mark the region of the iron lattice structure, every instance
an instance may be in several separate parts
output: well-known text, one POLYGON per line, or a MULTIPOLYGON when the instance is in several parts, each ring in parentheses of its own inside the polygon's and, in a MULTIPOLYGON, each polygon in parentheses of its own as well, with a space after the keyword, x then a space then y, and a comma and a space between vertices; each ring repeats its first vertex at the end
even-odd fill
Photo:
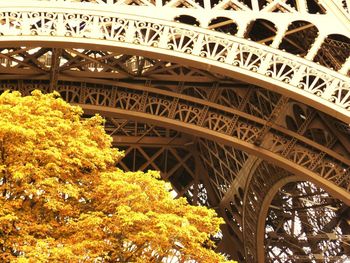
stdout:
POLYGON ((218 250, 241 262, 343 262, 349 258, 350 252, 350 27, 349 0, 141 0, 27 0, 14 2, 0 1, 0 90, 13 89, 28 95, 34 88, 48 92, 56 90, 68 101, 84 108, 87 115, 98 113, 106 118, 106 131, 113 137, 115 146, 125 150, 126 156, 118 165, 126 170, 160 169, 163 178, 171 182, 178 196, 185 196, 191 203, 215 208, 227 223, 217 238, 218 250))

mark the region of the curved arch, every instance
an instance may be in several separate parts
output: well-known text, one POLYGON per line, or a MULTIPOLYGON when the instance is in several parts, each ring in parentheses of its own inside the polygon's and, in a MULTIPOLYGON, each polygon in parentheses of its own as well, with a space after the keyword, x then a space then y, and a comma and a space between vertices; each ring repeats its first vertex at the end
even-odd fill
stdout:
MULTIPOLYGON (((144 17, 134 16, 127 14, 136 14, 146 6, 131 12, 121 6, 116 6, 120 13, 108 9, 111 5, 103 9, 92 10, 95 2, 116 3, 116 0, 91 0, 86 9, 83 2, 81 10, 74 10, 61 0, 63 8, 35 8, 28 1, 27 6, 6 7, 0 14, 0 46, 12 45, 28 45, 50 47, 75 47, 101 49, 148 56, 181 63, 255 84, 311 105, 349 124, 350 94, 349 78, 313 63, 282 51, 260 45, 254 42, 191 26, 148 18, 150 13, 145 12, 144 17)), ((302 178, 327 185, 335 193, 342 187, 343 192, 337 194, 349 199, 350 184, 348 180, 350 174, 344 170, 350 166, 348 158, 332 151, 332 147, 320 146, 320 140, 313 141, 317 136, 308 137, 306 133, 297 133, 297 124, 294 132, 270 123, 263 121, 274 107, 274 102, 261 116, 253 110, 238 113, 240 102, 243 98, 234 93, 224 99, 220 106, 232 107, 232 111, 212 105, 208 94, 202 94, 190 89, 185 94, 209 101, 207 103, 182 97, 171 96, 170 92, 157 93, 146 85, 148 89, 138 89, 137 96, 133 96, 127 91, 113 101, 113 93, 117 90, 106 88, 105 92, 76 93, 70 90, 61 90, 64 97, 71 102, 92 104, 101 109, 107 107, 106 114, 116 114, 107 110, 116 107, 120 110, 117 114, 136 119, 147 120, 152 123, 165 125, 233 146, 257 155, 291 171, 299 170, 302 178), (274 145, 256 143, 264 128, 268 135, 266 141, 271 140, 274 145), (289 139, 296 140, 297 150, 285 151, 289 139), (191 109, 181 110, 175 106, 188 103, 192 105, 191 109), (334 160, 339 161, 334 168, 334 160), (348 165, 338 167, 339 163, 348 165), (303 148, 303 141, 308 147, 303 148), (339 185, 338 189, 331 185, 339 185)), ((237 13, 230 15, 234 21, 239 21, 239 37, 244 32, 248 21, 256 18, 269 20, 278 25, 280 16, 275 16, 268 12, 254 12, 242 15, 245 20, 237 13)), ((168 17, 162 15, 156 16, 167 21, 181 15, 190 15, 199 19, 201 27, 207 27, 210 17, 203 18, 201 8, 205 3, 200 0, 199 5, 188 8, 179 8, 168 17)), ((307 10, 289 17, 289 14, 285 14, 286 21, 303 20, 307 10)), ((250 9, 262 9, 261 3, 268 1, 255 1, 259 7, 249 6, 253 1, 240 1, 248 4, 250 9)), ((158 0, 156 11, 163 4, 165 8, 177 7, 158 0)), ((344 32, 320 27, 322 35, 332 32, 344 32)), ((304 19, 317 24, 315 18, 322 20, 320 16, 311 16, 304 19)), ((235 194, 231 212, 237 208, 233 205, 240 203, 235 194)), ((191 5, 188 0, 181 4, 178 0, 176 5, 191 5)), ((274 12, 284 11, 276 4, 274 12)), ((290 123, 297 121, 292 113, 290 123)), ((219 1, 209 1, 211 6, 219 1)), ((220 15, 226 16, 226 13, 219 11, 220 15)), ((249 208, 249 198, 245 205, 249 208)), ((252 234, 248 227, 247 235, 252 234)), ((256 225, 256 217, 252 220, 256 225)), ((148 3, 155 4, 154 0, 148 3)), ((212 16, 217 13, 213 10, 212 16)), ((44 87, 47 91, 52 89, 44 87)))
MULTIPOLYGON (((314 59, 314 61, 319 63, 324 66, 337 70, 341 70, 342 66, 350 56, 350 38, 346 36, 338 34, 329 34, 324 40, 314 59)), ((348 73, 349 76, 349 72, 348 73)))
POLYGON ((255 20, 250 22, 247 27, 246 30, 245 35, 246 37, 251 39, 260 43, 265 43, 263 44, 269 45, 271 44, 274 37, 277 33, 277 29, 276 25, 272 22, 268 20, 264 19, 257 19, 255 20))
POLYGON ((262 203, 261 208, 261 210, 258 217, 257 224, 257 241, 256 239, 257 244, 263 244, 258 246, 257 247, 257 255, 258 263, 264 263, 265 261, 264 239, 265 229, 266 220, 269 208, 270 205, 275 195, 280 188, 289 183, 302 180, 302 178, 298 176, 291 176, 283 178, 273 185, 273 186, 269 191, 262 203))
MULTIPOLYGON (((324 258, 341 259, 345 259, 339 257, 345 254, 338 249, 342 246, 340 242, 332 243, 337 240, 342 241, 341 235, 334 238, 328 235, 335 233, 342 235, 347 235, 342 230, 338 225, 344 212, 337 211, 337 207, 340 211, 340 201, 324 192, 322 188, 309 182, 306 182, 301 178, 297 176, 289 176, 278 181, 270 188, 263 201, 257 222, 257 234, 256 238, 257 246, 257 258, 259 263, 265 262, 266 253, 269 249, 265 247, 266 235, 270 230, 272 240, 277 239, 281 233, 281 238, 278 242, 283 248, 283 242, 287 242, 291 250, 285 252, 291 255, 307 259, 310 254, 315 256, 321 254, 324 258), (292 203, 286 203, 279 209, 278 205, 274 201, 278 195, 289 198, 292 203), (306 238, 305 247, 308 247, 309 251, 301 249, 298 237, 306 238), (278 211, 285 213, 285 218, 278 217, 282 221, 273 222, 278 211), (311 238, 322 234, 328 237, 319 241, 311 238), (292 230, 288 225, 287 221, 294 221, 297 227, 292 230), (318 227, 314 228, 316 223, 312 221, 313 213, 316 218, 318 227), (271 211, 273 216, 268 221, 266 219, 271 211), (295 245, 296 251, 293 251, 291 243, 295 245), (323 246, 324 250, 320 251, 318 246, 323 246), (333 244, 338 247, 332 247, 333 244), (300 230, 297 226, 300 225, 300 230), (322 203, 322 197, 324 198, 322 203)), ((343 245, 349 247, 346 241, 343 245)), ((272 241, 272 245, 279 246, 272 241)), ((273 248, 269 253, 273 252, 273 248)))
MULTIPOLYGON (((167 118, 140 112, 108 107, 83 104, 76 104, 82 107, 87 114, 98 113, 104 116, 111 117, 116 116, 129 119, 141 121, 147 121, 147 122, 191 134, 204 138, 214 140, 221 143, 233 146, 238 149, 257 156, 265 160, 274 162, 278 166, 287 170, 294 174, 301 176, 307 180, 312 181, 322 186, 339 199, 343 200, 346 204, 350 205, 350 198, 349 194, 346 190, 335 185, 331 185, 328 181, 315 173, 289 160, 282 158, 277 154, 263 148, 257 146, 252 143, 215 131, 210 131, 206 128, 197 126, 193 124, 167 118)), ((190 119, 194 118, 191 114, 190 119)))
POLYGON ((289 25, 285 34, 279 46, 280 49, 283 49, 292 54, 298 55, 305 56, 318 36, 319 30, 315 25, 311 23, 306 21, 298 20, 299 21, 294 21, 289 25))
POLYGON ((107 50, 122 50, 123 52, 142 55, 147 54, 151 56, 171 61, 179 62, 239 79, 270 89, 276 90, 280 93, 313 106, 345 122, 350 124, 350 94, 349 79, 345 76, 311 62, 272 48, 260 45, 251 41, 187 25, 122 14, 85 10, 75 10, 63 8, 58 12, 52 8, 44 7, 39 12, 23 7, 12 7, 2 13, 3 24, 0 29, 0 45, 4 47, 9 44, 21 46, 25 45, 52 46, 60 47, 65 46, 73 46, 78 43, 80 47, 97 47, 107 50), (281 67, 271 67, 273 63, 289 65, 294 69, 292 79, 280 78, 278 71, 271 74, 271 70, 280 71, 281 67), (307 80, 311 78, 319 78, 323 83, 321 88, 317 85, 309 87, 307 80), (38 19, 42 21, 38 24, 38 19))
MULTIPOLYGON (((350 186, 346 170, 350 165, 350 160, 336 152, 307 138, 280 126, 273 127, 265 138, 266 143, 261 144, 255 143, 266 121, 249 113, 223 106, 213 102, 209 102, 205 99, 194 98, 190 96, 149 87, 145 90, 144 86, 123 83, 119 83, 117 88, 100 87, 70 86, 70 90, 75 94, 79 94, 79 101, 90 113, 94 111, 110 115, 116 114, 123 117, 141 121, 145 121, 155 124, 162 123, 162 126, 192 134, 236 147, 238 149, 246 151, 264 159, 278 163, 283 168, 292 169, 294 174, 297 169, 310 180, 315 180, 326 188, 328 183, 330 190, 346 199, 344 202, 350 202, 350 197, 348 193, 350 186), (284 138, 294 138, 290 141, 284 138)), ((57 91, 62 93, 72 103, 77 102, 77 97, 67 93, 67 86, 63 84, 56 87, 57 91)), ((29 85, 19 85, 18 89, 26 94, 38 85, 29 83, 29 85)), ((40 84, 43 90, 49 91, 49 85, 40 84)), ((6 89, 6 85, 0 89, 6 89)))

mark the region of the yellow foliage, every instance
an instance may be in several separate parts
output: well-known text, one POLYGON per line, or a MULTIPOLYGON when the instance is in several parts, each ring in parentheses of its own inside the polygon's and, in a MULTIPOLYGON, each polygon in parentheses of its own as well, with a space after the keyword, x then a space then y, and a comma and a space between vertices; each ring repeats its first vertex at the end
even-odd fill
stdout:
POLYGON ((38 91, 33 91, 31 96, 23 97, 17 92, 5 92, 0 97, 0 262, 162 262, 166 259, 174 258, 174 262, 226 262, 225 257, 214 252, 210 236, 218 232, 223 220, 217 217, 215 211, 202 207, 191 206, 182 198, 174 200, 169 192, 169 184, 161 181, 159 173, 154 171, 131 173, 115 168, 116 161, 122 157, 122 153, 111 147, 111 138, 104 133, 103 120, 99 115, 88 119, 82 119, 82 109, 65 103, 56 93, 45 95, 38 91))

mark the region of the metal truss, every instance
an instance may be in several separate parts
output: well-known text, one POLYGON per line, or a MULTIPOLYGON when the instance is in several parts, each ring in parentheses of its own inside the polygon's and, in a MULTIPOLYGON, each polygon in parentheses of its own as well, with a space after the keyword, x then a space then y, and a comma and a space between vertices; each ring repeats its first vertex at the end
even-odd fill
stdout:
POLYGON ((192 138, 184 135, 176 131, 155 126, 123 119, 108 118, 105 127, 106 131, 114 138, 114 143, 120 150, 124 150, 125 156, 118 164, 120 168, 126 171, 140 171, 155 170, 160 171, 162 178, 172 183, 177 196, 185 196, 191 204, 209 205, 208 192, 203 182, 206 178, 200 175, 200 164, 195 156, 194 144, 192 138))
MULTIPOLYGON (((346 204, 350 205, 349 188, 349 132, 340 121, 278 94, 252 85, 240 84, 230 87, 221 87, 218 83, 209 89, 200 85, 179 83, 160 87, 142 86, 121 81, 112 86, 88 83, 75 83, 59 81, 55 89, 68 101, 82 106, 87 113, 99 113, 107 118, 106 129, 115 139, 116 145, 126 150, 126 156, 119 166, 127 170, 159 169, 163 177, 173 183, 179 196, 187 196, 191 202, 210 205, 218 208, 230 223, 230 235, 236 238, 237 247, 247 250, 245 255, 239 255, 243 259, 257 260, 257 219, 261 214, 260 204, 270 190, 283 176, 292 173, 303 179, 315 182, 346 204), (253 156, 258 156, 288 170, 288 174, 279 168, 266 174, 268 182, 261 182, 258 165, 262 160, 253 156), (340 127, 332 131, 333 125, 340 127), (272 179, 270 174, 277 174, 272 179), (202 174, 205 166, 206 173, 202 174)), ((16 89, 27 95, 34 88, 50 92, 50 81, 12 81, 2 81, 1 89, 16 89)))
MULTIPOLYGON (((258 220, 258 229, 255 233, 256 227, 247 219, 244 229, 254 230, 253 235, 259 239, 257 243, 248 241, 245 245, 246 256, 248 262, 262 262, 263 257, 269 262, 344 262, 349 259, 349 251, 350 247, 349 238, 349 207, 320 188, 309 182, 305 182, 300 178, 280 169, 274 165, 263 162, 258 165, 247 190, 246 200, 250 205, 245 207, 244 214, 247 218, 255 218, 255 224, 258 220), (266 197, 261 204, 262 196, 266 197)), ((250 231, 244 231, 245 235, 250 231)))
POLYGON ((350 229, 347 223, 349 219, 349 207, 342 204, 337 200, 328 195, 325 191, 308 182, 291 182, 279 189, 271 203, 268 214, 265 233, 266 237, 266 241, 265 246, 267 249, 265 253, 275 262, 284 262, 282 258, 289 258, 295 261, 332 262, 344 262, 350 253, 350 229))
POLYGON ((227 222, 215 239, 219 250, 242 262, 343 262, 349 254, 350 156, 350 0, 170 0, 32 0, 8 2, 0 0, 0 91, 11 89, 27 94, 36 88, 48 92, 56 90, 69 102, 83 107, 87 115, 99 113, 106 118, 105 129, 113 138, 114 145, 125 151, 125 156, 117 166, 129 171, 155 169, 174 186, 174 196, 187 198, 191 204, 213 207, 227 222))
POLYGON ((173 81, 176 85, 179 81, 198 83, 208 87, 208 83, 220 80, 222 83, 227 82, 231 85, 232 79, 202 70, 175 63, 139 56, 122 54, 122 53, 97 50, 83 50, 75 48, 68 49, 34 48, 25 48, 5 48, 1 49, 0 58, 0 66, 1 70, 0 79, 41 79, 53 81, 61 80, 74 81, 89 80, 86 82, 96 82, 108 84, 108 81, 116 79, 122 80, 127 79, 131 82, 144 84, 146 79, 154 84, 162 85, 163 84, 170 85, 173 81))
POLYGON ((212 188, 207 189, 206 184, 210 187, 207 174, 203 176, 203 166, 199 158, 199 154, 195 147, 194 137, 184 134, 177 131, 149 124, 126 119, 112 118, 106 118, 105 129, 108 134, 113 137, 113 145, 124 151, 124 157, 118 162, 118 167, 126 171, 139 171, 155 170, 160 171, 161 177, 165 180, 170 181, 174 188, 174 196, 181 197, 186 197, 191 204, 198 205, 212 206, 215 201, 209 199, 214 197, 212 188))
MULTIPOLYGON (((281 93, 299 100, 306 101, 330 114, 335 114, 344 121, 349 122, 350 118, 349 110, 350 96, 349 79, 346 75, 350 67, 349 52, 330 54, 326 52, 330 42, 326 39, 349 43, 349 31, 344 25, 349 24, 349 20, 343 23, 332 13, 316 16, 308 15, 305 24, 303 19, 294 17, 280 21, 281 16, 271 16, 270 20, 258 19, 252 24, 246 19, 237 17, 238 21, 246 21, 239 27, 244 29, 244 33, 236 36, 213 31, 204 26, 198 27, 186 24, 163 20, 157 17, 137 16, 134 12, 142 12, 143 9, 131 9, 129 5, 127 10, 135 10, 124 13, 107 12, 107 8, 114 5, 76 3, 74 9, 69 1, 31 1, 29 9, 28 2, 20 2, 11 6, 6 3, 0 16, 1 24, 0 31, 2 46, 13 45, 21 46, 25 43, 41 43, 45 46, 70 46, 88 47, 97 46, 104 50, 123 50, 123 53, 136 54, 144 54, 205 69, 228 76, 234 76, 269 89, 277 89, 281 93), (304 39, 301 31, 310 29, 313 25, 316 38, 309 41, 307 46, 302 47, 296 42, 304 39), (340 68, 339 73, 311 62, 316 56, 318 62, 340 68), (277 48, 283 40, 287 41, 287 46, 290 52, 286 52, 277 48), (262 29, 273 31, 272 35, 261 35, 262 29), (332 22, 332 28, 328 28, 329 18, 332 22), (268 44, 272 40, 271 46, 260 44, 264 43, 268 44), (293 54, 300 54, 304 57, 299 57, 293 54), (292 26, 288 32, 288 25, 292 26), (251 38, 256 41, 244 39, 251 38), (321 53, 317 56, 319 49, 321 53)), ((182 8, 173 8, 164 12, 169 17, 175 16, 182 8)), ((273 6, 283 6, 282 1, 274 1, 273 6)), ((275 8, 260 13, 274 14, 275 8)), ((163 13, 154 11, 149 14, 163 13)), ((289 16, 283 13, 283 18, 289 16)))

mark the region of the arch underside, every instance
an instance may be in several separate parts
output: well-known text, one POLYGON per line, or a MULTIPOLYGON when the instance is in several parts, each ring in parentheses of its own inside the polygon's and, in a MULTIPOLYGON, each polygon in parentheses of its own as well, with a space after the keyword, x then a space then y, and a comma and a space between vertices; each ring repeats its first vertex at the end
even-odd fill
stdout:
MULTIPOLYGON (((229 224, 223 228, 223 238, 218 244, 221 251, 231 254, 236 259, 254 262, 257 258, 257 250, 263 243, 257 242, 258 218, 261 213, 268 210, 270 203, 261 208, 261 200, 265 199, 273 185, 282 178, 297 174, 300 180, 311 181, 325 189, 346 206, 349 205, 349 130, 345 124, 334 118, 289 98, 253 85, 232 80, 221 86, 216 82, 201 82, 165 81, 140 83, 132 80, 125 79, 109 84, 78 82, 57 80, 57 84, 54 88, 65 100, 83 107, 87 115, 99 113, 106 118, 105 130, 113 137, 115 145, 125 151, 125 157, 118 165, 125 170, 140 170, 155 169, 161 171, 162 177, 172 183, 178 196, 185 196, 191 203, 216 207, 229 224)), ((19 90, 24 94, 29 94, 31 90, 38 89, 48 92, 53 88, 49 80, 2 80, 1 89, 19 90)))
MULTIPOLYGON (((280 93, 309 104, 348 123, 350 119, 350 96, 349 77, 346 76, 350 67, 349 53, 347 48, 350 44, 350 35, 341 23, 335 30, 341 31, 323 32, 320 37, 314 39, 312 47, 308 45, 304 47, 302 58, 278 49, 278 45, 285 39, 295 43, 287 37, 295 31, 309 30, 308 26, 299 26, 303 29, 275 28, 271 46, 267 46, 271 41, 260 41, 261 36, 253 30, 240 36, 233 36, 205 28, 153 18, 136 15, 132 11, 124 13, 108 12, 104 5, 76 5, 76 9, 64 2, 54 7, 44 1, 33 1, 31 7, 18 5, 4 7, 0 17, 1 21, 0 30, 0 45, 5 48, 9 46, 15 47, 26 46, 57 47, 76 47, 111 51, 127 54, 137 54, 179 63, 243 80, 280 93), (340 73, 314 63, 313 59, 328 66, 330 61, 335 61, 340 73), (336 47, 340 54, 331 53, 331 57, 325 57, 334 47, 334 43, 345 44, 345 52, 341 53, 342 47, 336 47), (332 35, 339 35, 343 41, 328 39, 332 35), (317 56, 317 49, 323 50, 322 54, 317 56), (257 42, 248 39, 252 36, 257 42), (331 40, 331 49, 328 42, 331 40)), ((313 23, 318 24, 317 20, 326 21, 327 15, 311 19, 313 23)), ((255 26, 246 22, 245 31, 255 26)), ((258 20, 264 25, 269 24, 267 20, 258 20)), ((294 21, 286 19, 285 26, 294 21)), ((300 35, 301 40, 305 39, 304 35, 300 35)), ((334 24, 340 21, 333 19, 334 24)), ((163 12, 171 14, 169 10, 163 12)), ((59 63, 56 70, 60 70, 59 63)), ((294 17, 295 22, 299 20, 294 17)))
POLYGON ((268 200, 270 204, 268 210, 263 216, 266 224, 262 224, 261 230, 265 227, 265 251, 260 247, 261 257, 265 257, 269 258, 274 262, 284 262, 283 258, 287 258, 293 261, 332 262, 346 262, 350 253, 350 247, 349 238, 350 228, 347 222, 350 217, 350 209, 338 200, 334 198, 322 189, 311 183, 300 180, 289 176, 279 181, 270 191, 274 199, 268 200))
POLYGON ((9 5, 0 2, 0 90, 19 90, 24 95, 37 88, 45 92, 58 91, 65 100, 83 107, 87 116, 98 113, 106 118, 105 130, 113 137, 114 145, 125 151, 125 156, 118 165, 125 170, 160 170, 163 178, 171 182, 177 195, 186 197, 190 203, 214 207, 227 223, 215 239, 219 250, 242 262, 341 262, 349 252, 350 158, 350 89, 349 28, 341 22, 349 18, 346 7, 335 1, 286 1, 226 0, 212 5, 214 1, 122 1, 100 0, 81 3, 66 1, 24 1, 9 5), (335 19, 332 27, 327 23, 336 6, 339 10, 339 20, 335 19), (321 224, 312 214, 317 212, 330 220, 321 224), (295 234, 288 225, 293 221, 302 230, 295 234), (313 232, 309 226, 317 224, 323 228, 313 232), (332 245, 328 251, 324 245, 328 240, 332 245), (303 248, 303 242, 312 243, 308 248, 303 248), (340 241, 334 242, 334 232, 340 241), (110 10, 117 7, 119 13, 110 10))

